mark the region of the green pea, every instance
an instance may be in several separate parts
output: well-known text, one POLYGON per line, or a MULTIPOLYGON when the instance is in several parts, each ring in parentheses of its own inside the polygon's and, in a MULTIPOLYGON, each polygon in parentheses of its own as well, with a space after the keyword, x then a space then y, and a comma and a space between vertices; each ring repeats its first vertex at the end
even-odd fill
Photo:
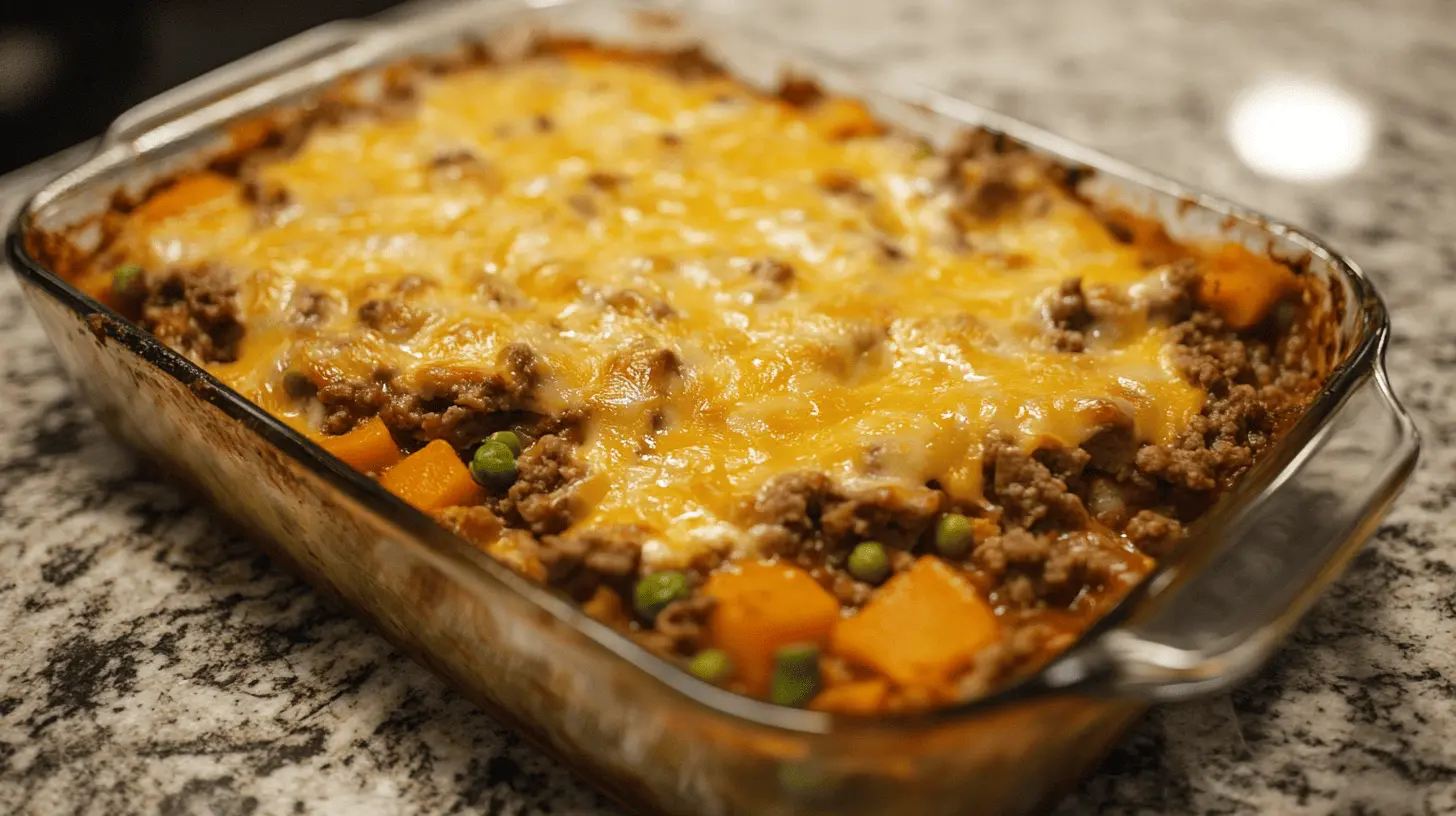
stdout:
POLYGON ((141 294, 141 290, 144 280, 145 272, 140 265, 133 263, 124 263, 116 268, 113 274, 113 290, 116 294, 128 297, 141 294))
POLYGON ((956 513, 947 513, 938 520, 935 536, 935 547, 942 556, 949 558, 962 558, 968 553, 973 542, 972 524, 969 518, 964 515, 956 513))
POLYGON ((819 649, 813 644, 793 644, 779 649, 775 654, 775 666, 771 681, 770 699, 773 703, 786 706, 803 707, 820 691, 821 679, 818 665, 819 649))
POLYGON ((639 615, 646 620, 654 620, 665 607, 674 601, 686 597, 689 593, 688 579, 684 573, 675 571, 665 571, 648 575, 639 580, 634 590, 634 606, 639 615))
POLYGON ((881 543, 870 541, 858 543, 852 550, 847 563, 848 570, 854 578, 868 583, 877 584, 889 576, 891 569, 888 555, 881 543))
POLYGON ((732 675, 732 665, 730 659, 724 650, 711 648, 698 652, 691 660, 688 667, 690 673, 707 682, 717 685, 727 680, 732 675))
POLYGON ((508 430, 504 430, 495 432, 488 437, 489 440, 499 442, 507 446, 510 450, 513 456, 519 456, 522 452, 523 448, 521 440, 517 434, 508 430))
POLYGON ((477 482, 485 486, 499 489, 510 485, 516 479, 516 466, 515 457, 507 445, 497 440, 486 440, 475 452, 469 467, 472 475, 477 482))

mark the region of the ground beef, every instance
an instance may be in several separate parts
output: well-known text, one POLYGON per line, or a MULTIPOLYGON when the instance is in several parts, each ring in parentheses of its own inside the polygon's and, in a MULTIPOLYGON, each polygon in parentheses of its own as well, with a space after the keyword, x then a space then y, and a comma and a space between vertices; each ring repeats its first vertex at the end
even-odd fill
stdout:
POLYGON ((1168 324, 1182 323, 1192 317, 1195 305, 1195 297, 1201 277, 1196 261, 1185 259, 1159 268, 1152 277, 1140 287, 1138 303, 1151 320, 1168 324))
POLYGON ((789 74, 782 79, 776 93, 777 98, 789 105, 798 108, 807 108, 818 104, 826 97, 821 87, 814 80, 789 74))
POLYGON ((1063 604, 1073 599, 1086 588, 1104 586, 1123 568, 1124 560, 1117 551, 1117 542, 1109 536, 1082 530, 1041 535, 1013 527, 1000 536, 991 536, 977 545, 973 552, 973 563, 999 582, 998 596, 1019 606, 1032 606, 1044 600, 1063 604))
POLYGON ((1183 536, 1183 527, 1179 521, 1151 510, 1141 510, 1126 525, 1124 532, 1127 538, 1143 552, 1153 557, 1160 557, 1167 554, 1183 536))
POLYGON ((898 486, 880 486, 857 491, 848 495, 838 494, 823 508, 820 519, 821 533, 834 549, 844 548, 860 541, 875 540, 889 547, 908 549, 913 547, 939 514, 942 501, 941 492, 925 488, 905 488, 898 486))
POLYGON ((827 193, 852 199, 858 203, 865 204, 873 202, 874 198, 873 192, 865 186, 861 179, 849 171, 841 169, 830 169, 820 173, 818 179, 819 186, 827 193))
POLYGON ((635 289, 627 288, 610 288, 595 291, 590 294, 593 299, 611 311, 622 315, 649 317, 655 320, 665 320, 675 316, 676 312, 668 302, 661 298, 644 295, 635 289))
POLYGON ((296 291, 290 299, 287 309, 288 321, 300 326, 317 326, 327 321, 332 314, 336 305, 330 295, 324 290, 308 287, 303 287, 296 291))
POLYGON ((1268 408, 1292 402, 1285 384, 1273 384, 1277 368, 1272 361, 1273 353, 1268 344, 1241 337, 1225 329, 1219 317, 1201 311, 1172 330, 1181 350, 1179 362, 1186 376, 1209 393, 1203 411, 1171 445, 1147 445, 1138 452, 1135 463, 1140 470, 1188 490, 1206 492, 1230 486, 1269 444, 1281 420, 1268 408))
POLYGON ((407 340, 420 330, 429 314, 424 310, 409 305, 398 299, 372 299, 363 303, 357 311, 358 321, 364 326, 379 332, 387 339, 397 342, 407 340))
POLYGON ((1093 320, 1080 278, 1071 278, 1062 282, 1056 289, 1045 294, 1040 298, 1040 309, 1045 324, 1044 341, 1050 348, 1065 352, 1082 352, 1085 348, 1085 330, 1093 320))
POLYGON ((240 317, 233 277, 229 271, 213 265, 192 268, 167 270, 159 274, 144 273, 140 284, 123 307, 128 314, 135 317, 139 325, 162 342, 199 363, 230 362, 237 360, 245 329, 240 317))
POLYGON ((253 208, 255 223, 264 226, 276 224, 283 214, 293 203, 293 198, 287 189, 279 185, 264 182, 255 177, 250 177, 241 184, 241 194, 243 201, 253 208))
POLYGON ((757 522, 785 531, 787 540, 798 542, 811 537, 817 528, 824 505, 834 494, 832 481, 824 473, 806 471, 783 474, 772 478, 761 487, 754 500, 753 514, 757 522))
POLYGON ((647 528, 636 525, 613 525, 576 531, 563 535, 545 535, 540 538, 537 556, 545 569, 546 583, 580 601, 591 597, 598 587, 606 586, 625 591, 637 574, 642 544, 651 532, 647 528))
POLYGON ((576 509, 572 493, 573 484, 585 474, 585 468, 575 460, 573 445, 559 436, 549 435, 541 438, 523 452, 517 461, 517 479, 507 492, 501 506, 504 512, 538 535, 560 532, 570 526, 576 509))
POLYGON ((375 381, 344 380, 327 383, 317 389, 315 397, 325 408, 323 431, 327 434, 343 434, 354 428, 358 423, 379 413, 390 401, 390 397, 384 385, 375 381))
POLYGON ((1004 523, 1009 527, 1031 528, 1041 523, 1071 530, 1083 528, 1089 517, 1079 497, 1069 490, 1065 481, 1054 476, 1046 465, 1012 445, 993 441, 989 447, 991 472, 992 497, 1003 507, 1004 523))
MULTIPOLYGON (((790 557, 803 557, 809 566, 824 563, 826 554, 842 553, 860 541, 874 540, 893 548, 908 550, 914 547, 939 514, 944 500, 939 490, 886 485, 847 491, 820 472, 795 472, 774 477, 760 489, 753 504, 752 515, 771 550, 790 557)), ((829 563, 837 565, 840 558, 829 563)))
POLYGON ((689 656, 706 646, 708 621, 714 605, 714 599, 706 595, 696 594, 687 598, 669 603, 654 620, 652 629, 643 633, 643 640, 649 647, 661 652, 689 656))
POLYGON ((504 372, 463 371, 450 369, 430 370, 420 375, 413 390, 395 393, 378 413, 391 429, 422 442, 443 438, 462 451, 473 446, 490 433, 512 425, 535 406, 535 392, 541 377, 539 361, 529 347, 515 343, 506 353, 504 372))

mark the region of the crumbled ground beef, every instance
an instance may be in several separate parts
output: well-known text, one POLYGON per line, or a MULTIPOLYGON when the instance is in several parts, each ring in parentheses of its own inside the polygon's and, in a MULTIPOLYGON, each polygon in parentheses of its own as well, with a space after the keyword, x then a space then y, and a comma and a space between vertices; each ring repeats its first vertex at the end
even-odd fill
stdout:
POLYGON ((786 542, 798 543, 814 534, 825 503, 833 496, 832 482, 825 474, 817 472, 794 472, 773 477, 757 493, 752 507, 756 522, 776 528, 785 534, 780 537, 786 542))
POLYGON ((244 201, 252 207, 255 221, 261 225, 273 225, 293 203, 293 198, 287 189, 276 184, 266 183, 255 177, 250 177, 241 184, 241 194, 244 201))
POLYGON ((651 648, 660 652, 685 656, 692 655, 705 645, 708 620, 714 605, 714 599, 705 595, 696 594, 687 598, 672 602, 660 612, 649 630, 644 630, 639 636, 639 641, 651 648))
POLYGON ((212 264, 195 268, 167 270, 158 274, 147 272, 123 309, 137 319, 139 325, 162 342, 199 363, 231 362, 237 359, 245 328, 240 318, 233 275, 228 271, 212 264))
POLYGON ((1178 324, 1192 317, 1195 305, 1195 296, 1201 276, 1196 262, 1190 259, 1183 259, 1158 268, 1152 277, 1141 289, 1141 300, 1139 304, 1146 312, 1150 319, 1167 324, 1178 324))
POLYGON ((1021 606, 1031 606, 1040 602, 1067 603, 1088 587, 1103 587, 1121 568, 1123 561, 1116 552, 1117 542, 1109 536, 1080 530, 1054 534, 1035 534, 1024 529, 1012 528, 1001 535, 990 537, 976 546, 973 555, 974 564, 998 580, 1001 598, 1021 606))
POLYGON ((941 492, 925 488, 905 488, 898 486, 878 486, 847 494, 835 493, 822 510, 819 527, 825 539, 836 549, 849 546, 859 541, 874 540, 887 546, 906 549, 913 547, 941 511, 941 492))
POLYGON ((1085 336, 1083 332, 1093 320, 1088 308, 1088 302, 1083 292, 1080 278, 1072 278, 1062 282, 1055 291, 1049 292, 1040 299, 1041 312, 1045 324, 1044 336, 1046 344, 1057 351, 1080 352, 1085 349, 1085 336))
POLYGON ((776 93, 777 98, 789 105, 798 108, 806 108, 818 104, 826 97, 822 89, 814 80, 789 74, 782 79, 776 93))
POLYGON ((389 395, 382 383, 351 380, 328 382, 317 389, 315 396, 326 409, 323 428, 326 434, 341 434, 353 429, 358 423, 379 413, 381 409, 389 404, 389 395))
POLYGON ((290 300, 287 311, 289 321, 301 326, 316 326, 327 321, 334 311, 335 303, 327 292, 316 288, 304 287, 295 292, 290 300))
POLYGON ((1089 517, 1079 497, 1068 490, 1066 482, 1054 476, 1044 464, 1012 445, 993 442, 988 450, 991 473, 992 494, 1002 508, 1006 525, 1029 529, 1041 523, 1070 530, 1083 529, 1089 517))
POLYGON ((572 491, 575 482, 585 474, 585 468, 576 461, 573 446, 566 440, 554 434, 543 437, 524 451, 517 461, 517 479, 509 489, 502 504, 503 513, 520 519, 522 524, 538 535, 562 532, 571 524, 575 510, 572 491))
POLYGON ((508 426, 524 412, 530 412, 535 406, 534 394, 541 376, 539 362, 528 347, 517 343, 507 351, 504 372, 486 372, 450 370, 432 370, 419 375, 414 390, 395 394, 379 411, 380 416, 392 430, 423 442, 444 438, 461 451, 470 447, 492 432, 508 426))
POLYGON ((364 326, 379 332, 389 340, 400 341, 407 340, 420 330, 428 316, 427 312, 397 299, 372 299, 362 303, 357 312, 358 321, 364 326))
POLYGON ((1127 523, 1124 532, 1128 539, 1142 551, 1150 556, 1157 557, 1167 554, 1183 535, 1183 528, 1180 522, 1152 510, 1141 510, 1127 523))
POLYGON ((608 585, 624 589, 637 574, 642 544, 650 532, 647 528, 635 525, 614 525, 577 531, 562 535, 543 535, 539 540, 538 558, 546 570, 546 580, 549 585, 562 590, 577 600, 587 600, 600 586, 608 585))

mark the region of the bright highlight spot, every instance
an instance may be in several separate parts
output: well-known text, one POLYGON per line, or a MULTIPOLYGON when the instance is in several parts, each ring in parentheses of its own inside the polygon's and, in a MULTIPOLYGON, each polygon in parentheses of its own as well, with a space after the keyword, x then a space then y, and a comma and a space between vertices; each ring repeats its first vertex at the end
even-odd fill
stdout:
POLYGON ((1231 108, 1228 124, 1228 136, 1238 156, 1252 169, 1268 176, 1302 182, 1324 181, 1347 175, 1360 167, 1368 156, 1373 142, 1374 125, 1371 114, 1361 102, 1340 88, 1314 80, 1284 77, 1264 81, 1245 92, 1231 108))

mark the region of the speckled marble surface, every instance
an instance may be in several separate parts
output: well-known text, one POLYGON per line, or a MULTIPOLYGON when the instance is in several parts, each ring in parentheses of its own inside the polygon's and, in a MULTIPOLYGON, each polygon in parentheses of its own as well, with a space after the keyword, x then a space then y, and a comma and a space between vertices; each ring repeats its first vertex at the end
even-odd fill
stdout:
MULTIPOLYGON (((1377 282, 1395 315, 1390 376, 1426 436, 1423 465, 1374 540, 1269 666, 1233 694, 1155 710, 1063 807, 1063 813, 1432 813, 1456 811, 1456 491, 1451 486, 1456 426, 1456 15, 1448 0, 1225 0, 1057 0, 1024 4, 912 0, 896 3, 757 0, 744 12, 885 73, 916 77, 1315 230, 1358 259, 1377 282), (1347 179, 1312 186, 1257 176, 1234 157, 1223 124, 1230 105, 1246 88, 1277 74, 1309 77, 1339 84, 1373 112, 1378 135, 1369 161, 1347 179)), ((0 289, 0 813, 324 813, 481 812, 511 814, 614 812, 604 800, 282 570, 93 427, 7 275, 0 289)))

